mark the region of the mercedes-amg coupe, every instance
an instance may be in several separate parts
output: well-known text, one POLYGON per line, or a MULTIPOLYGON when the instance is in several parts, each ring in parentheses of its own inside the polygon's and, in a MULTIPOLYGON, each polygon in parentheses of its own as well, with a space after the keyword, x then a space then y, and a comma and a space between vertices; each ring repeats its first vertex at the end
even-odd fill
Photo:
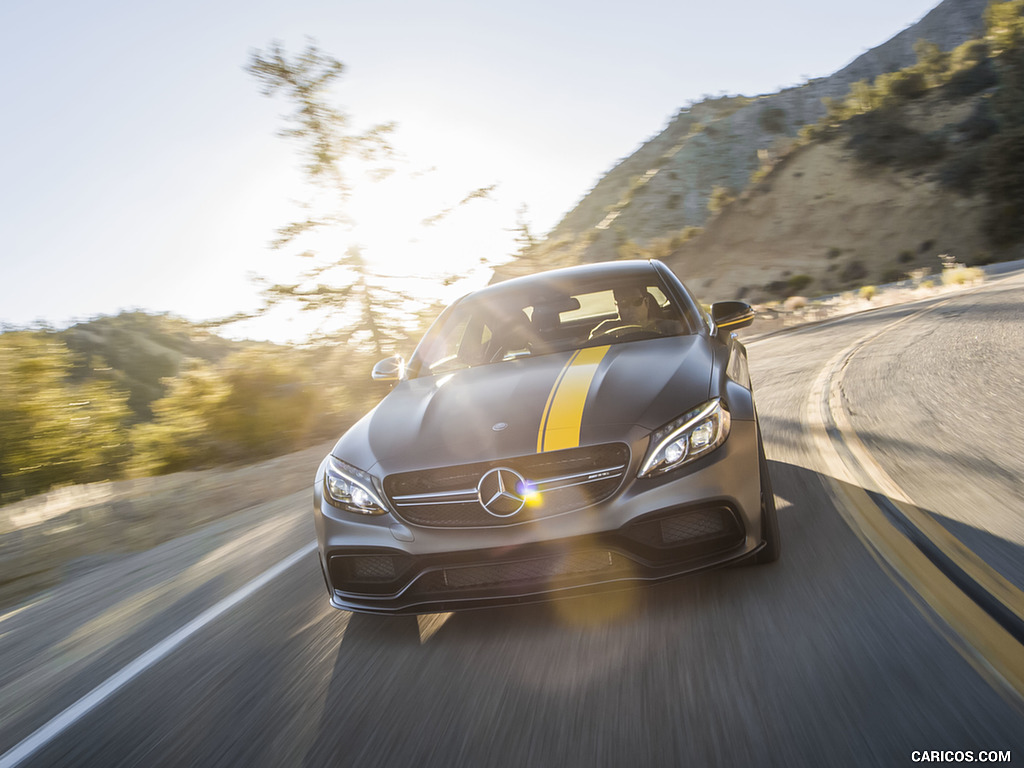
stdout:
POLYGON ((321 566, 333 606, 368 613, 425 613, 549 599, 658 581, 738 561, 771 562, 779 556, 778 525, 744 349, 734 331, 753 322, 753 309, 738 300, 702 307, 679 279, 659 261, 628 261, 572 267, 508 280, 468 294, 441 312, 407 361, 396 355, 375 365, 372 376, 393 386, 380 403, 344 434, 318 468, 314 486, 314 511, 321 566))

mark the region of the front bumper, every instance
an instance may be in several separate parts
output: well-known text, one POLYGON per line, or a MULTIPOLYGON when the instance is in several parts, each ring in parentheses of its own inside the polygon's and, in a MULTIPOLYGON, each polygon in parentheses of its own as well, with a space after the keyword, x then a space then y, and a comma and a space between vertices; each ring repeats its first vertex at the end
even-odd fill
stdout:
POLYGON ((440 529, 408 525, 392 515, 366 519, 335 509, 316 492, 314 502, 321 563, 334 607, 366 613, 423 613, 535 601, 664 580, 746 558, 761 548, 759 480, 755 423, 734 421, 729 440, 712 454, 683 469, 653 478, 635 478, 645 445, 633 445, 628 477, 613 497, 601 504, 524 524, 487 528, 440 529))

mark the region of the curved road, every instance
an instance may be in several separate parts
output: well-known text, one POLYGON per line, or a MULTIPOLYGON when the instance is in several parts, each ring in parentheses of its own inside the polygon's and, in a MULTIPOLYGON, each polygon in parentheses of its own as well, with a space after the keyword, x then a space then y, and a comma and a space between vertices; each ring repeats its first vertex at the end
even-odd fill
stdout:
POLYGON ((1015 763, 1024 760, 1024 633, 1017 637, 1024 573, 1024 432, 1020 386, 1024 379, 1024 277, 1010 277, 950 297, 872 312, 754 341, 748 346, 783 534, 783 558, 775 565, 708 572, 656 587, 589 599, 444 616, 389 620, 330 610, 314 556, 307 548, 236 603, 223 602, 272 566, 306 547, 313 537, 306 493, 273 501, 153 550, 123 558, 0 618, 0 766, 322 766, 909 765, 918 751, 1010 752, 1015 763))

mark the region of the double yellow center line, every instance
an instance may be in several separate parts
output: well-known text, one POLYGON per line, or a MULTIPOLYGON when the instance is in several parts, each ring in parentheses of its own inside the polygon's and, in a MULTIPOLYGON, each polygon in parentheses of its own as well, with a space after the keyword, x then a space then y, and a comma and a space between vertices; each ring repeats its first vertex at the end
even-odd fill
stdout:
POLYGON ((918 606, 926 605, 952 629, 951 643, 972 666, 998 689, 1010 694, 1018 704, 1024 700, 1024 594, 968 548, 927 513, 913 505, 895 483, 872 458, 847 419, 841 403, 840 382, 847 364, 860 348, 887 331, 935 307, 930 308, 901 319, 838 353, 821 371, 807 401, 807 420, 829 483, 834 491, 840 513, 879 563, 918 606))

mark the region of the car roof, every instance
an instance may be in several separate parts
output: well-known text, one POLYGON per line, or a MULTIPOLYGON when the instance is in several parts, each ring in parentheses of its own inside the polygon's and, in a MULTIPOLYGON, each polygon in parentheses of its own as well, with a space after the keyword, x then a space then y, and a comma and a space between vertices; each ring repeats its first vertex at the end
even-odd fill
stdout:
POLYGON ((478 290, 469 295, 475 298, 485 299, 487 295, 515 291, 530 292, 537 289, 568 289, 591 281, 612 278, 626 282, 636 279, 652 279, 660 281, 660 277, 653 261, 643 260, 626 260, 582 265, 560 268, 525 276, 514 277, 478 290))

